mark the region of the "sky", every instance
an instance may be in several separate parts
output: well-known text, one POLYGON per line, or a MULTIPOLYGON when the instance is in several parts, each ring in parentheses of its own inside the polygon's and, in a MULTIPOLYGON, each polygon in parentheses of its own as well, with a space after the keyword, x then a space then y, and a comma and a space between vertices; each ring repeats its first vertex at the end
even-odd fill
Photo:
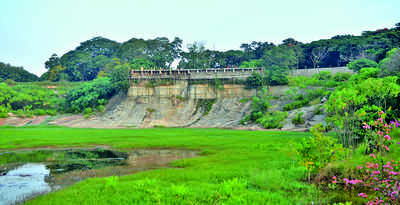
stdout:
POLYGON ((198 1, 188 0, 42 0, 0 0, 0 62, 8 63, 15 66, 22 66, 30 72, 39 75, 45 72, 44 63, 54 52, 60 56, 67 52, 76 48, 82 42, 100 36, 121 42, 126 41, 133 37, 148 39, 165 36, 171 40, 176 36, 184 40, 184 46, 195 41, 205 42, 206 48, 220 50, 239 49, 241 43, 248 43, 252 41, 266 41, 278 44, 283 40, 290 37, 303 42, 310 42, 314 40, 330 38, 336 35, 347 34, 360 35, 362 31, 393 27, 396 23, 400 22, 400 0, 204 0, 198 1))

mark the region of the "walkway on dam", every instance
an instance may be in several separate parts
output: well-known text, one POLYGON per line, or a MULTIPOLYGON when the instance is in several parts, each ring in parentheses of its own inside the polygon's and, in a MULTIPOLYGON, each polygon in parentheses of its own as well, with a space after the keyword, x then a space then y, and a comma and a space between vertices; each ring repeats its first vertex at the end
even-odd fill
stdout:
MULTIPOLYGON (((182 69, 168 70, 164 69, 156 70, 132 70, 130 74, 130 78, 134 80, 140 80, 163 79, 188 80, 202 80, 225 79, 245 79, 250 76, 254 72, 263 72, 265 68, 209 68, 207 69, 182 69)), ((333 74, 340 72, 348 72, 352 73, 353 72, 345 67, 333 67, 331 68, 296 69, 289 72, 291 75, 300 76, 311 76, 316 73, 323 71, 329 71, 333 74)))

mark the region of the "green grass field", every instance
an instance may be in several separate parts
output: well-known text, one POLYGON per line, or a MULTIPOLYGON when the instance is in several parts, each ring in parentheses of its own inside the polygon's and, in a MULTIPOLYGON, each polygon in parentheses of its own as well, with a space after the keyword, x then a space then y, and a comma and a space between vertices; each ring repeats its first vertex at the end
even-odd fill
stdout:
POLYGON ((299 132, 259 131, 229 130, 223 129, 196 129, 174 128, 144 129, 85 129, 50 127, 17 128, 4 127, 0 129, 0 151, 44 147, 91 147, 101 145, 106 145, 116 149, 153 148, 174 148, 199 150, 201 154, 197 157, 172 162, 172 167, 142 172, 122 177, 92 178, 56 192, 41 196, 27 203, 29 204, 308 204, 319 201, 319 193, 313 186, 305 182, 305 170, 297 164, 294 143, 310 134, 299 132))

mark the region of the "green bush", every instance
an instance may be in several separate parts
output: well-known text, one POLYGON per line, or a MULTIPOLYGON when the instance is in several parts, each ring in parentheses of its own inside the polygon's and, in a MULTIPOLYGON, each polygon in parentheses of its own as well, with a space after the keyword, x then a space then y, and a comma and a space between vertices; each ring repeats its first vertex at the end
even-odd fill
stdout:
POLYGON ((298 100, 291 103, 289 103, 283 106, 283 111, 288 111, 296 109, 309 105, 310 101, 308 99, 304 99, 302 100, 298 100))
POLYGON ((321 115, 323 112, 322 107, 323 106, 319 105, 315 107, 314 112, 313 110, 314 115, 321 115))
POLYGON ((98 105, 100 106, 96 106, 98 107, 96 108, 99 112, 104 113, 105 109, 106 108, 102 105, 98 105))
POLYGON ((7 85, 12 86, 16 84, 17 83, 13 80, 11 79, 7 79, 4 81, 7 85))
POLYGON ((294 97, 294 101, 283 106, 283 111, 288 111, 300 108, 305 106, 310 105, 310 102, 323 96, 325 96, 329 94, 331 92, 323 88, 318 88, 316 89, 310 89, 305 91, 305 94, 299 94, 294 97))
POLYGON ((318 80, 330 80, 332 77, 332 75, 330 71, 320 71, 320 72, 313 75, 313 77, 317 79, 318 80))
POLYGON ((8 118, 8 113, 0 113, 0 118, 8 118))
POLYGON ((343 72, 339 72, 337 73, 333 76, 333 80, 336 82, 343 82, 349 80, 351 76, 351 73, 343 72))
POLYGON ((393 49, 387 53, 387 57, 384 59, 379 63, 380 73, 380 77, 393 76, 398 76, 400 79, 400 50, 399 48, 395 48, 393 49))
POLYGON ((27 117, 35 115, 44 115, 50 110, 50 112, 54 112, 58 109, 62 108, 64 101, 62 97, 57 94, 52 90, 44 87, 44 85, 40 86, 35 83, 19 83, 13 86, 9 86, 4 83, 0 83, 0 113, 15 112, 19 116, 23 117, 27 117))
POLYGON ((358 72, 363 68, 374 68, 378 67, 378 64, 374 61, 369 59, 363 58, 350 62, 347 66, 348 68, 356 72, 358 72))
POLYGON ((45 110, 41 109, 35 109, 34 111, 33 109, 33 114, 37 116, 46 115, 47 113, 45 110))
POLYGON ((296 113, 295 117, 292 119, 292 123, 296 125, 304 124, 305 123, 303 118, 303 114, 305 113, 301 112, 300 113, 296 113))
POLYGON ((253 99, 250 114, 246 116, 241 120, 241 124, 246 124, 249 122, 253 122, 257 123, 261 125, 265 128, 268 129, 277 128, 281 128, 283 127, 282 122, 287 118, 288 114, 287 112, 276 111, 274 112, 269 112, 268 110, 270 106, 269 99, 272 97, 266 95, 266 90, 263 90, 263 92, 260 96, 256 97, 253 97, 253 99))
POLYGON ((312 136, 308 138, 304 138, 303 141, 296 146, 297 155, 300 163, 307 168, 308 172, 308 176, 309 182, 311 179, 311 174, 317 174, 321 168, 323 168, 329 163, 338 160, 344 159, 347 155, 348 151, 339 144, 337 144, 335 139, 330 137, 323 134, 324 128, 322 124, 316 124, 311 129, 312 136))
POLYGON ((282 122, 287 118, 288 114, 287 112, 275 111, 273 112, 268 112, 256 120, 256 122, 262 125, 265 129, 269 129, 282 128, 283 126, 282 122))
POLYGON ((90 108, 85 108, 83 112, 85 118, 89 118, 93 113, 92 109, 90 108))
POLYGON ((80 86, 73 89, 68 92, 66 98, 66 110, 70 112, 81 112, 87 108, 94 108, 101 104, 105 103, 107 99, 111 98, 116 92, 116 91, 109 78, 99 78, 92 81, 84 83, 80 86))
POLYGON ((251 76, 246 79, 245 83, 245 87, 249 89, 254 88, 258 88, 263 86, 264 82, 263 76, 259 73, 255 72, 253 72, 251 76))

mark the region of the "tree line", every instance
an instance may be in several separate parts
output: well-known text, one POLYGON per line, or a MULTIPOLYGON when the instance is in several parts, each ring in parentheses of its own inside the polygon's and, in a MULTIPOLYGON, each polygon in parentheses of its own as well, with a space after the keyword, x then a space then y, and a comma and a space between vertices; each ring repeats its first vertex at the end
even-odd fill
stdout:
POLYGON ((19 82, 26 82, 37 81, 39 78, 35 75, 27 71, 22 67, 18 67, 7 64, 0 62, 0 82, 7 80, 11 80, 19 82))
MULTIPOLYGON (((375 31, 364 31, 360 36, 350 35, 338 35, 328 39, 323 39, 304 44, 292 38, 284 39, 281 44, 276 45, 270 42, 258 42, 244 43, 240 45, 241 50, 234 50, 222 51, 206 49, 204 43, 196 42, 188 45, 186 51, 182 47, 182 39, 175 37, 172 41, 165 37, 159 37, 147 40, 134 38, 122 43, 101 37, 97 37, 83 42, 75 49, 64 54, 60 57, 54 53, 45 63, 46 72, 39 79, 41 80, 57 81, 61 80, 76 81, 87 81, 95 79, 98 75, 108 75, 118 64, 132 69, 149 68, 160 68, 167 69, 171 68, 174 61, 179 61, 177 67, 181 69, 200 68, 249 67, 264 67, 270 70, 284 72, 293 69, 345 66, 350 62, 360 58, 365 58, 377 62, 385 58, 387 52, 396 47, 400 47, 400 22, 392 28, 379 29, 375 31)), ((25 81, 33 80, 28 77, 25 81)))

